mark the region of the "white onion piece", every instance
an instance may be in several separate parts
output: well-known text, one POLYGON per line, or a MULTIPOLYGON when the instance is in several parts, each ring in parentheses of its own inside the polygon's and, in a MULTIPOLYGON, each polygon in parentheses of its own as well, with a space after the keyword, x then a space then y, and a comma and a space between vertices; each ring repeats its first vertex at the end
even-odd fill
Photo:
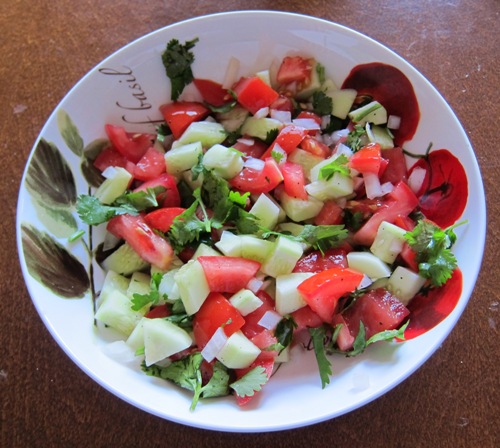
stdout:
POLYGON ((237 139, 237 142, 242 144, 246 146, 250 146, 254 145, 255 141, 254 139, 246 138, 241 138, 237 139))
POLYGON ((386 182, 381 185, 382 193, 382 195, 385 195, 393 191, 394 189, 394 185, 390 182, 386 182))
POLYGON ((396 130, 399 129, 401 122, 401 117, 393 115, 389 115, 387 123, 387 128, 396 130))
POLYGON ((232 56, 229 60, 222 85, 223 89, 230 89, 237 80, 240 67, 240 61, 236 58, 232 56))
POLYGON ((291 121, 295 125, 302 127, 307 130, 320 130, 320 126, 314 119, 308 118, 298 118, 291 121))
POLYGON ((285 124, 288 124, 292 122, 291 113, 290 111, 286 111, 271 109, 270 112, 270 117, 279 121, 285 124))
POLYGON ((415 167, 412 172, 408 179, 408 184, 410 188, 414 193, 418 193, 420 190, 424 181, 426 174, 426 170, 420 167, 415 167))
POLYGON ((120 238, 118 238, 109 232, 106 232, 104 237, 102 250, 105 251, 115 248, 118 244, 120 240, 120 238))
POLYGON ((260 118, 266 118, 269 113, 269 107, 265 107, 261 108, 255 112, 254 117, 255 118, 259 119, 260 118))
POLYGON ((329 115, 325 115, 321 117, 321 129, 326 129, 330 124, 331 120, 331 116, 329 115))
POLYGON ((246 168, 250 168, 258 171, 262 171, 264 167, 265 163, 263 160, 252 157, 250 157, 244 161, 244 165, 246 168))
POLYGON ((364 275, 359 285, 358 284, 358 289, 362 289, 367 287, 371 285, 373 282, 371 278, 365 274, 364 275))
POLYGON ((204 347, 201 352, 202 357, 208 362, 210 362, 215 358, 226 343, 228 338, 225 333, 222 327, 219 327, 212 336, 204 347))
POLYGON ((325 144, 330 147, 337 143, 332 137, 332 134, 324 134, 322 139, 325 144))
POLYGON ((380 181, 377 174, 371 173, 364 173, 363 178, 365 183, 365 187, 366 193, 368 199, 373 199, 382 196, 382 190, 381 186, 380 181))
POLYGON ((116 167, 113 166, 109 166, 101 173, 103 177, 107 179, 112 178, 116 175, 116 167))
MULTIPOLYGON (((285 150, 277 143, 275 143, 272 148, 272 153, 274 153, 281 154, 281 158, 279 160, 278 164, 282 164, 282 163, 286 162, 287 158, 287 154, 285 150)), ((274 154, 272 154, 273 156, 274 158, 274 154)))
POLYGON ((261 318, 257 324, 269 330, 273 330, 282 319, 282 316, 276 312, 271 310, 268 310, 261 318))
POLYGON ((257 278, 252 278, 248 283, 245 288, 248 289, 254 293, 254 294, 258 292, 262 287, 264 283, 263 281, 257 278))
POLYGON ((336 147, 336 151, 335 154, 340 156, 340 155, 344 154, 345 155, 349 158, 353 155, 353 151, 346 145, 342 143, 338 143, 336 147))

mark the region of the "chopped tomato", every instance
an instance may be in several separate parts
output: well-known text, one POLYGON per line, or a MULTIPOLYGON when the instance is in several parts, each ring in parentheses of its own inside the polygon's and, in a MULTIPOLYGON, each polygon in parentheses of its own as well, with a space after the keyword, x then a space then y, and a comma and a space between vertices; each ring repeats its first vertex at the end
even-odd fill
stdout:
POLYGON ((299 332, 308 328, 317 328, 323 324, 323 319, 308 306, 307 305, 291 313, 293 319, 297 326, 294 330, 294 332, 299 332))
POLYGON ((150 147, 143 156, 137 163, 135 166, 133 175, 136 179, 144 181, 151 180, 157 177, 165 171, 165 159, 163 154, 159 151, 153 147, 150 147))
POLYGON ((152 228, 147 224, 142 216, 134 216, 127 214, 114 216, 107 224, 107 230, 116 237, 123 239, 134 249, 143 260, 161 269, 165 270, 169 267, 173 257, 173 250, 168 241, 154 232, 152 228))
POLYGON ((348 326, 351 333, 355 338, 358 333, 360 325, 360 321, 362 321, 366 332, 366 340, 375 334, 382 331, 396 329, 401 325, 410 312, 395 296, 383 288, 378 288, 367 293, 357 298, 356 302, 342 314, 348 326))
POLYGON ((221 84, 218 83, 211 80, 195 78, 193 82, 203 98, 205 102, 213 106, 218 107, 222 106, 232 101, 233 99, 228 90, 223 88, 221 84))
POLYGON ((343 208, 334 200, 327 200, 318 214, 314 219, 314 225, 340 225, 343 221, 343 208))
POLYGON ((165 233, 169 231, 174 220, 177 216, 183 213, 186 209, 179 207, 168 207, 164 208, 160 208, 151 212, 147 213, 144 217, 144 219, 148 225, 154 229, 158 230, 165 233))
POLYGON ((349 167, 363 174, 366 173, 379 174, 381 166, 382 159, 381 154, 381 149, 379 143, 371 143, 363 147, 351 156, 349 160, 349 167))
POLYGON ((341 325, 342 326, 337 336, 336 342, 340 350, 344 351, 348 351, 352 349, 353 345, 355 339, 350 332, 347 323, 344 318, 341 314, 335 314, 332 320, 332 326, 341 325))
POLYGON ((445 228, 457 221, 464 211, 468 197, 468 186, 466 173, 459 159, 445 149, 432 151, 425 157, 419 159, 411 169, 410 176, 414 169, 418 167, 427 171, 421 188, 417 195, 419 199, 420 209, 425 216, 441 227, 445 228))
POLYGON ((407 180, 407 167, 405 157, 402 148, 398 147, 394 147, 396 148, 384 149, 381 151, 383 159, 387 161, 387 165, 381 177, 381 183, 390 182, 394 184, 402 180, 405 181, 407 180))
POLYGON ((252 278, 254 278, 261 265, 259 262, 252 260, 239 257, 217 256, 199 256, 198 260, 202 266, 211 292, 222 292, 235 293, 244 288, 252 278))
POLYGON ((274 300, 266 292, 262 291, 258 291, 256 295, 263 303, 254 311, 250 313, 245 316, 245 324, 241 330, 247 338, 251 339, 262 332, 265 329, 258 323, 263 316, 267 311, 275 311, 274 300))
POLYGON ((152 144, 155 136, 148 134, 133 134, 127 133, 123 127, 109 124, 105 124, 105 129, 106 133, 114 148, 128 160, 136 164, 146 152, 152 144))
MULTIPOLYGON (((314 121, 319 126, 321 126, 322 122, 322 118, 320 116, 315 113, 311 111, 302 111, 297 115, 296 119, 309 119, 314 121)), ((309 135, 313 135, 312 136, 316 135, 319 130, 320 129, 309 129, 305 132, 309 135)))
POLYGON ((171 311, 170 310, 166 304, 162 304, 164 305, 160 305, 152 307, 145 315, 145 317, 150 319, 157 318, 162 318, 167 317, 171 315, 171 311))
POLYGON ((292 197, 304 200, 308 200, 308 195, 305 189, 305 178, 302 166, 296 163, 290 162, 285 162, 281 164, 280 163, 279 167, 283 176, 284 187, 286 194, 292 197))
MULTIPOLYGON (((247 373, 254 369, 255 367, 260 366, 264 368, 266 375, 269 380, 273 372, 274 366, 274 359, 266 357, 261 354, 257 358, 250 366, 244 369, 235 369, 236 377, 238 379, 242 377, 247 373)), ((246 405, 252 400, 260 393, 262 389, 260 391, 255 391, 253 395, 242 396, 236 395, 236 400, 238 405, 242 406, 246 405)))
POLYGON ((230 185, 240 191, 249 192, 252 194, 266 193, 277 187, 283 180, 283 176, 276 161, 271 156, 265 159, 264 167, 261 171, 248 167, 244 167, 241 172, 229 181, 230 185))
POLYGON ((278 84, 283 85, 287 85, 293 82, 297 83, 300 87, 309 85, 311 78, 314 59, 308 59, 298 56, 289 56, 284 58, 278 70, 277 79, 278 84))
POLYGON ((337 248, 330 248, 322 254, 319 250, 312 251, 302 256, 298 261, 292 272, 312 272, 316 273, 337 267, 346 268, 348 267, 347 258, 347 253, 345 249, 337 248))
POLYGON ((210 111, 208 108, 201 103, 197 102, 191 102, 184 101, 180 102, 174 102, 163 105, 160 107, 160 111, 164 117, 165 121, 172 132, 174 138, 178 139, 184 132, 190 124, 196 121, 201 121, 209 115, 210 111))
POLYGON ((261 158, 263 154, 264 154, 268 147, 265 143, 258 139, 251 137, 247 137, 243 136, 243 139, 249 142, 245 142, 237 141, 232 147, 243 154, 248 157, 261 158))
POLYGON ((311 136, 306 136, 300 144, 300 148, 312 154, 325 159, 330 156, 332 152, 330 147, 311 136))
POLYGON ((157 198, 158 202, 161 207, 180 207, 180 195, 177 186, 175 178, 171 175, 167 173, 164 173, 156 178, 145 182, 133 191, 145 191, 149 188, 154 188, 160 186, 164 187, 166 189, 162 193, 158 194, 157 198))
POLYGON ((226 336, 230 336, 237 331, 244 325, 245 321, 238 310, 221 294, 213 291, 205 300, 199 310, 193 317, 193 333, 196 344, 201 351, 214 334, 219 327, 223 327, 224 332, 226 336))
POLYGON ((234 93, 236 94, 237 100, 242 106, 253 114, 262 108, 270 106, 279 96, 279 94, 261 79, 256 76, 246 78, 242 78, 233 88, 234 93))
POLYGON ((107 168, 111 166, 114 167, 118 167, 127 168, 127 159, 111 145, 102 149, 95 159, 93 164, 99 171, 103 172, 107 168))
POLYGON ((297 288, 309 306, 326 322, 331 322, 338 301, 342 296, 355 290, 358 286, 363 278, 363 274, 348 268, 335 267, 317 273, 300 284, 297 288))
POLYGON ((269 106, 271 110, 284 111, 293 112, 294 108, 292 100, 287 96, 283 95, 279 95, 279 97, 269 106))
POLYGON ((264 159, 268 157, 271 157, 274 146, 277 145, 282 149, 288 154, 295 150, 297 147, 305 137, 306 133, 305 129, 299 126, 293 125, 288 125, 280 130, 279 134, 262 157, 264 159))

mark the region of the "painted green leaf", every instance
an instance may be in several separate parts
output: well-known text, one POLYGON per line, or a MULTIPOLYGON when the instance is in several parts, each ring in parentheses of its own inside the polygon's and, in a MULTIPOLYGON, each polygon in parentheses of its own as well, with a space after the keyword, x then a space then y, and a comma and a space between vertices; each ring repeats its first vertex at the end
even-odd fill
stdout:
POLYGON ((93 163, 97 156, 102 150, 104 148, 109 145, 109 141, 106 139, 96 139, 88 144, 85 148, 81 165, 81 169, 84 176, 87 182, 93 187, 97 188, 104 180, 103 176, 102 176, 100 171, 93 165, 93 163))
POLYGON ((22 224, 21 228, 22 234, 22 242, 23 252, 30 275, 36 279, 56 294, 64 298, 82 298, 89 289, 90 285, 89 275, 86 270, 79 260, 71 254, 48 234, 39 230, 28 224, 22 224))
POLYGON ((69 148, 73 153, 80 157, 82 156, 84 147, 83 139, 82 139, 76 126, 67 113, 62 109, 57 110, 57 122, 58 128, 62 137, 69 148))
POLYGON ((53 144, 41 139, 37 145, 29 165, 26 178, 26 187, 30 193, 37 201, 46 203, 49 207, 69 207, 76 203, 76 188, 73 174, 68 164, 62 156, 57 147, 53 144))
POLYGON ((45 203, 34 200, 33 202, 38 218, 47 229, 57 238, 68 238, 74 234, 78 228, 78 225, 74 216, 70 210, 65 208, 51 208, 45 203))

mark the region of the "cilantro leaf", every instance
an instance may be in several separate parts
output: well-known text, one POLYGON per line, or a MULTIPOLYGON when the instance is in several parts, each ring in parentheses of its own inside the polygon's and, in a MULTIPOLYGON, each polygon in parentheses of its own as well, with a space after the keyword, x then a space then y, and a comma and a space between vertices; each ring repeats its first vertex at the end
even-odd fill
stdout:
POLYGON ((210 379, 206 385, 201 388, 201 396, 204 398, 208 398, 224 396, 229 394, 229 380, 230 378, 226 367, 218 361, 216 361, 213 367, 213 373, 210 379))
POLYGON ((206 232, 206 224, 197 217, 196 212, 200 201, 195 200, 191 206, 175 218, 167 235, 176 252, 180 252, 185 246, 199 239, 201 233, 206 232))
POLYGON ((172 134, 171 130, 170 129, 166 123, 163 123, 156 127, 157 139, 157 141, 163 143, 166 137, 172 134))
POLYGON ((309 328, 309 333, 310 333, 314 351, 318 366, 321 380, 322 388, 325 388, 330 382, 330 377, 332 374, 331 364, 326 355, 325 342, 326 330, 324 326, 314 328, 309 328))
POLYGON ((413 230, 405 234, 405 239, 416 254, 416 259, 419 269, 419 274, 424 277, 430 279, 432 285, 438 287, 444 284, 451 277, 453 272, 457 266, 457 261, 451 249, 457 238, 454 229, 459 224, 443 229, 427 220, 420 220, 413 230))
POLYGON ((349 132, 346 140, 345 144, 355 152, 359 150, 363 146, 364 142, 364 138, 366 135, 366 129, 360 124, 355 125, 353 130, 349 132))
POLYGON ((256 366, 239 379, 229 385, 236 393, 239 397, 253 396, 256 392, 260 391, 263 385, 268 381, 268 377, 265 369, 261 366, 256 366))
POLYGON ((108 221, 112 218, 119 215, 128 214, 136 216, 139 214, 136 208, 130 204, 124 203, 117 206, 103 204, 94 196, 82 194, 78 197, 76 207, 77 212, 82 221, 90 225, 97 225, 108 221))
POLYGON ((319 180, 330 180, 333 176, 337 172, 343 175, 348 176, 350 175, 350 171, 348 165, 347 165, 349 160, 345 154, 341 154, 341 155, 337 157, 332 161, 321 168, 319 172, 319 180))
POLYGON ((168 43, 166 49, 162 55, 162 61, 167 75, 171 81, 171 99, 176 101, 185 87, 192 82, 194 77, 192 72, 191 65, 195 59, 194 54, 190 51, 200 39, 196 38, 188 42, 187 40, 183 46, 177 39, 171 39, 168 43))
POLYGON ((293 337, 293 332, 296 327, 297 329, 297 324, 292 317, 284 317, 278 324, 275 330, 275 336, 282 348, 285 348, 291 344, 293 337))
POLYGON ((312 100, 313 112, 320 116, 331 115, 333 106, 332 98, 327 95, 321 91, 315 91, 312 96, 312 100))
POLYGON ((279 131, 278 127, 267 132, 266 137, 264 140, 264 143, 268 144, 266 145, 271 145, 277 137, 279 133, 279 131))
POLYGON ((122 205, 129 204, 139 211, 158 206, 157 196, 165 191, 165 187, 161 186, 159 186, 152 188, 148 188, 145 190, 136 191, 127 193, 117 198, 114 204, 118 205, 122 205))
POLYGON ((148 305, 156 305, 162 298, 166 300, 166 296, 160 294, 159 290, 159 286, 161 282, 162 278, 162 274, 158 272, 152 275, 151 280, 151 290, 149 294, 144 294, 134 293, 132 299, 132 303, 131 310, 138 311, 148 305))
POLYGON ((316 72, 318 75, 318 79, 321 85, 325 82, 326 78, 325 73, 325 69, 324 65, 320 64, 321 63, 316 63, 316 67, 315 68, 316 72))

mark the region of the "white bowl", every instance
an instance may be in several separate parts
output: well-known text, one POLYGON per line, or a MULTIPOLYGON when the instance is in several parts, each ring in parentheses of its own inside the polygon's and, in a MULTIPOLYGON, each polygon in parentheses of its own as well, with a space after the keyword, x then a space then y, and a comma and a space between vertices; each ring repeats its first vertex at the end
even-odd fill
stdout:
MULTIPOLYGON (((77 365, 98 383, 125 401, 155 415, 186 425, 215 430, 241 432, 260 432, 300 427, 340 416, 375 399, 394 387, 422 365, 441 344, 455 325, 473 290, 481 263, 485 239, 486 217, 484 192, 479 169, 473 150, 458 120, 443 98, 419 72, 397 55, 378 43, 345 27, 315 18, 279 12, 252 11, 212 15, 181 22, 152 33, 124 47, 95 67, 66 96, 45 124, 28 162, 19 196, 17 221, 18 247, 25 280, 32 299, 43 321, 60 346, 77 365), (359 357, 348 359, 340 356, 332 358, 334 374, 328 387, 322 390, 313 354, 295 350, 292 361, 279 369, 251 408, 240 409, 232 398, 207 400, 199 404, 194 413, 189 410, 191 395, 166 382, 144 375, 138 366, 114 360, 105 349, 109 341, 95 332, 91 294, 82 280, 91 276, 89 269, 91 261, 82 240, 72 243, 67 242, 68 229, 62 229, 36 212, 36 193, 26 187, 27 172, 35 162, 33 155, 42 138, 54 144, 60 151, 62 162, 49 157, 41 164, 60 173, 65 160, 72 173, 78 194, 88 192, 88 186, 80 168, 82 158, 69 148, 59 131, 57 111, 64 110, 76 125, 85 145, 105 136, 103 126, 106 122, 126 125, 131 130, 153 130, 153 126, 139 123, 162 119, 157 107, 169 100, 169 82, 165 75, 160 56, 168 40, 175 38, 182 42, 200 37, 196 46, 193 70, 197 77, 222 81, 229 58, 235 55, 242 63, 241 74, 250 74, 269 67, 273 60, 291 52, 309 54, 324 64, 329 74, 339 85, 355 65, 375 61, 387 63, 399 68, 412 82, 421 110, 421 118, 415 137, 405 145, 412 152, 423 152, 431 140, 437 148, 448 148, 459 157, 466 170, 469 184, 469 200, 463 216, 470 223, 458 229, 459 241, 454 250, 463 273, 463 291, 458 305, 446 319, 426 334, 401 344, 376 344, 359 357), (60 254, 73 253, 81 270, 75 277, 85 292, 82 298, 63 299, 30 274, 25 253, 28 243, 22 240, 22 226, 28 225, 50 245, 56 241, 62 248, 60 254)), ((64 206, 56 211, 56 221, 60 224, 65 211, 76 217, 75 209, 64 206)), ((99 290, 103 275, 94 264, 95 290, 99 290)), ((53 278, 71 284, 71 274, 56 273, 53 278)), ((69 145, 78 153, 78 140, 69 145)), ((45 207, 52 203, 45 195, 45 207)), ((92 246, 97 247, 98 232, 92 246)))

